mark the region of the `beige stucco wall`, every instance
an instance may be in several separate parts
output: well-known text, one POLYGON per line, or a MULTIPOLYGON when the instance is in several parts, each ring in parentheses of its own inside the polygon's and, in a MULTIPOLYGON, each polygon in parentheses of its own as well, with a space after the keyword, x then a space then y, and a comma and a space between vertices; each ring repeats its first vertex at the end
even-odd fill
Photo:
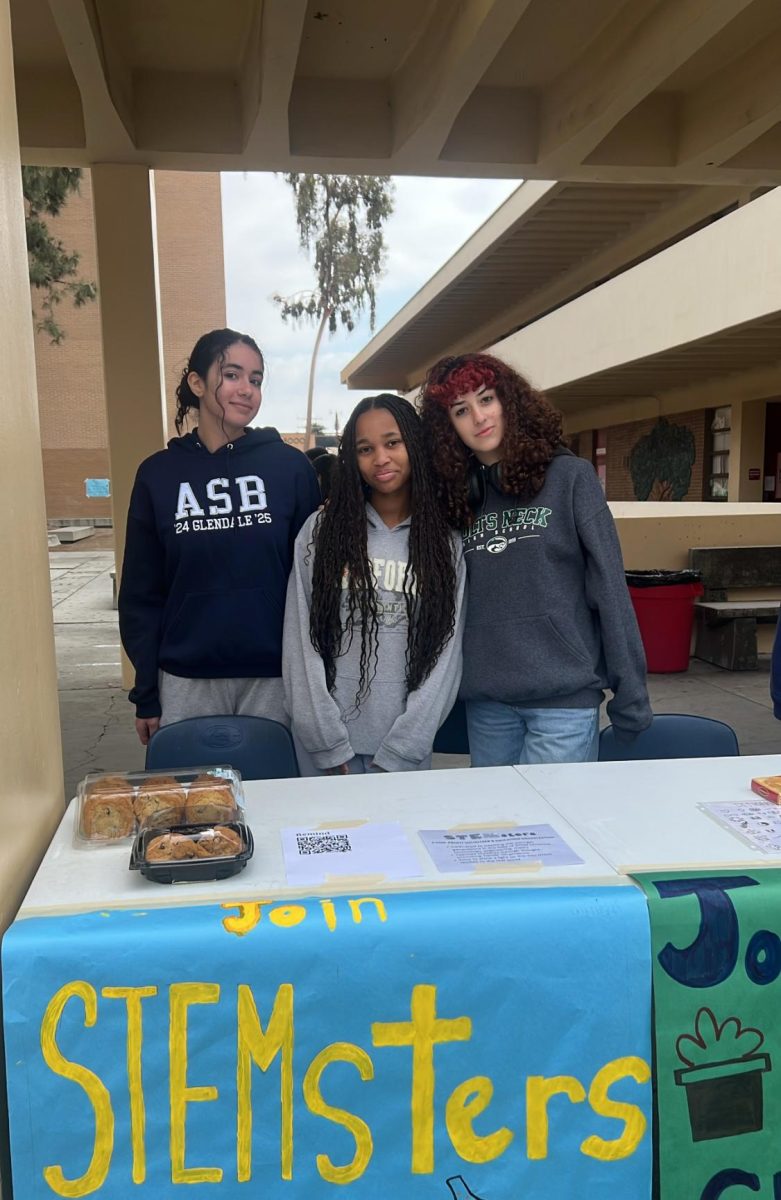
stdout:
POLYGON ((609 506, 615 519, 626 568, 646 569, 650 568, 677 569, 688 566, 688 550, 700 546, 777 545, 781 543, 781 503, 641 503, 612 502, 609 506))

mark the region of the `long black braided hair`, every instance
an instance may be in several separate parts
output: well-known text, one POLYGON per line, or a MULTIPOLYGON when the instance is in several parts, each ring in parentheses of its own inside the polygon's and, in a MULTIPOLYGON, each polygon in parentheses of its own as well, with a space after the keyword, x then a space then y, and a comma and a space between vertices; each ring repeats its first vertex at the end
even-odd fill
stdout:
POLYGON ((373 409, 385 409, 394 418, 406 447, 411 469, 411 520, 408 561, 402 586, 408 618, 406 681, 408 692, 417 688, 427 678, 455 629, 456 577, 453 543, 444 510, 437 499, 432 473, 424 452, 421 422, 412 404, 397 396, 385 393, 359 401, 344 428, 330 500, 315 524, 310 633, 312 644, 322 657, 329 691, 334 692, 337 658, 348 651, 354 635, 361 639, 359 684, 355 699, 356 707, 367 697, 376 668, 378 640, 378 614, 375 581, 367 551, 367 519, 365 505, 370 491, 359 472, 356 450, 356 424, 361 415, 373 409), (341 605, 346 577, 347 618, 343 623, 341 605))

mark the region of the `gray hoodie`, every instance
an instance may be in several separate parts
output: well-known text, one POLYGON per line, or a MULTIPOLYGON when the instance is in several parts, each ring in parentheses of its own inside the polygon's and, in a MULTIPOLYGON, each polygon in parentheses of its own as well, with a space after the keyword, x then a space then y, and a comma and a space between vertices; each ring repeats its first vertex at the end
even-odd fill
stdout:
POLYGON ((619 735, 638 733, 650 724, 652 716, 647 695, 644 653, 626 584, 618 536, 592 464, 566 452, 551 460, 541 491, 528 503, 495 490, 486 474, 486 503, 463 538, 469 583, 469 606, 464 637, 464 665, 461 694, 466 699, 487 699, 540 708, 597 708, 607 687, 615 694, 608 704, 608 714, 619 735))
MULTIPOLYGON (((460 682, 462 661, 461 648, 464 613, 465 570, 459 537, 453 538, 457 585, 455 631, 432 671, 419 688, 407 695, 405 679, 408 624, 402 584, 408 559, 410 518, 393 528, 387 527, 372 506, 367 503, 367 548, 377 586, 379 613, 377 663, 368 696, 356 710, 355 699, 360 677, 360 629, 355 630, 349 650, 337 659, 335 695, 328 693, 322 659, 311 643, 309 625, 313 560, 313 529, 319 514, 313 514, 303 526, 295 544, 294 562, 288 585, 283 638, 283 674, 286 702, 296 736, 321 770, 335 767, 358 755, 372 755, 376 765, 388 771, 410 771, 427 765, 436 731, 454 703, 460 682)), ((347 616, 347 593, 345 588, 342 605, 343 617, 347 616)))

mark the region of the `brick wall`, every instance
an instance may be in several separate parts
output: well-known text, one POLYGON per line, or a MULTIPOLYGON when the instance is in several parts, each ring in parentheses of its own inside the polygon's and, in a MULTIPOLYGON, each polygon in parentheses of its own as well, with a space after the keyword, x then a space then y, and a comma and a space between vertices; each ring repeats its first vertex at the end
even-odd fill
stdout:
MULTIPOLYGON (((99 300, 78 309, 64 301, 56 315, 67 336, 60 345, 52 345, 46 335, 36 333, 35 342, 39 408, 47 513, 49 519, 110 515, 110 500, 86 497, 84 479, 109 477, 99 300)), ((155 181, 164 365, 164 387, 169 415, 169 436, 173 436, 174 390, 186 358, 198 336, 209 329, 225 325, 225 291, 219 174, 213 173, 156 172, 155 181)), ((58 218, 48 220, 53 234, 81 255, 79 276, 96 281, 97 271, 90 174, 84 171, 80 194, 72 197, 58 218)))
MULTIPOLYGON (((629 454, 639 439, 652 431, 657 422, 653 419, 609 427, 607 431, 607 472, 606 499, 618 501, 636 501, 629 467, 629 454)), ((685 426, 693 433, 695 448, 695 457, 689 490, 682 500, 699 501, 705 498, 703 478, 708 416, 707 409, 672 415, 666 418, 671 425, 685 426)), ((649 499, 664 499, 653 491, 649 499)))
POLYGON ((109 498, 86 496, 85 480, 89 478, 104 479, 110 476, 108 450, 104 447, 93 449, 43 449, 44 482, 47 514, 48 518, 94 518, 111 516, 111 502, 109 498))
MULTIPOLYGON (((66 336, 59 345, 53 345, 46 334, 36 333, 35 347, 42 449, 47 450, 91 450, 105 448, 107 443, 99 305, 98 301, 76 308, 66 300, 56 309, 56 317, 66 336)), ((80 254, 79 276, 94 281, 98 278, 93 221, 90 173, 85 170, 81 184, 81 192, 70 199, 58 218, 47 218, 52 235, 80 254)), ((50 516, 69 516, 69 512, 49 512, 50 516)), ((64 478, 60 479, 59 493, 63 494, 64 478)))

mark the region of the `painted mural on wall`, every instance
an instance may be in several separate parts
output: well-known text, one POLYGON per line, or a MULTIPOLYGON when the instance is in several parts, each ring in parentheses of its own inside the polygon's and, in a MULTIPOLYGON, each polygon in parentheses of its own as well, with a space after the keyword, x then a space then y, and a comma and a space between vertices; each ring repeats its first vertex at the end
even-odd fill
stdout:
POLYGON ((691 484, 692 470, 696 458, 695 439, 692 430, 683 425, 675 425, 661 417, 651 431, 637 440, 630 453, 629 464, 635 498, 640 501, 680 501, 687 495, 691 484))

